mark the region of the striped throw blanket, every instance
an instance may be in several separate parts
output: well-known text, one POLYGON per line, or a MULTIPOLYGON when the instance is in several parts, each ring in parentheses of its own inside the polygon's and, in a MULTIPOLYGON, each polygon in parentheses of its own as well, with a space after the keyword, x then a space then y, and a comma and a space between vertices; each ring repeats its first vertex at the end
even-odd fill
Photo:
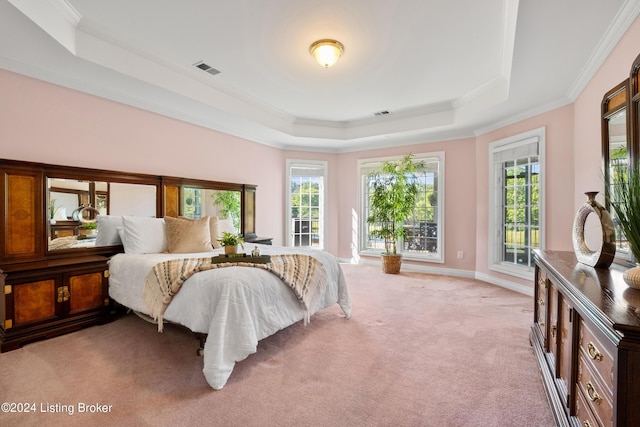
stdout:
POLYGON ((264 264, 246 262, 212 263, 211 257, 203 258, 187 258, 164 261, 154 266, 151 271, 146 277, 143 298, 149 310, 149 314, 158 322, 158 331, 162 333, 163 325, 163 315, 172 298, 180 289, 185 281, 195 273, 212 269, 237 266, 258 268, 266 270, 274 274, 289 286, 305 309, 305 325, 309 322, 311 309, 313 310, 326 285, 326 272, 321 263, 311 256, 299 254, 271 255, 271 262, 264 264))

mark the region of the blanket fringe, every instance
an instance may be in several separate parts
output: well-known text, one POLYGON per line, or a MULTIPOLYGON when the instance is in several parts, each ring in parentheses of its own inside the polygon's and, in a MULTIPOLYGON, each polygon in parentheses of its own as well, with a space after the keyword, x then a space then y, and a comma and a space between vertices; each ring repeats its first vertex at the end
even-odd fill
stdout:
POLYGON ((158 297, 159 293, 151 291, 151 290, 159 286, 158 282, 147 277, 145 281, 145 286, 143 290, 143 301, 149 309, 149 315, 157 324, 158 332, 163 332, 163 314, 167 306, 158 297))

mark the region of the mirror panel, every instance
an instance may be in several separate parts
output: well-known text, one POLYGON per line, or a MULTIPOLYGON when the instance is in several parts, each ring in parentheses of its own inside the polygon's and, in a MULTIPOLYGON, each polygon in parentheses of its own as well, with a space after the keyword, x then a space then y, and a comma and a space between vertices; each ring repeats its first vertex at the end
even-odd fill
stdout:
POLYGON ((615 227, 616 239, 616 262, 625 263, 630 259, 631 255, 627 241, 613 210, 609 203, 615 193, 614 188, 615 177, 622 173, 626 173, 630 159, 630 139, 628 133, 627 107, 628 81, 627 79, 605 94, 602 103, 602 150, 605 198, 605 204, 611 215, 615 227))
POLYGON ((157 201, 157 185, 84 180, 53 177, 47 177, 48 226, 48 251, 57 251, 65 249, 90 248, 100 246, 105 246, 104 239, 98 239, 99 230, 96 223, 96 216, 101 215, 121 216, 126 215, 156 217, 157 201))
POLYGON ((149 217, 156 217, 156 186, 152 185, 121 183, 110 183, 109 197, 108 197, 110 205, 108 212, 109 215, 116 215, 120 216, 125 215, 149 217))
POLYGON ((187 186, 182 186, 182 204, 181 211, 183 216, 196 219, 206 216, 216 216, 221 219, 230 218, 237 233, 241 233, 241 192, 233 190, 217 190, 187 186))

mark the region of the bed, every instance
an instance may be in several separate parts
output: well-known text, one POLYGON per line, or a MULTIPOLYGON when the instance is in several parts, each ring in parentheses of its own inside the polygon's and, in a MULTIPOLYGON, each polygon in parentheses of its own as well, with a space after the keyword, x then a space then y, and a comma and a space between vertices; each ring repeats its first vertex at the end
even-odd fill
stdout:
MULTIPOLYGON (((246 244, 245 249, 248 253, 257 248, 262 255, 272 255, 298 253, 309 255, 321 263, 326 274, 326 284, 315 305, 307 311, 289 287, 273 273, 259 268, 244 266, 230 266, 198 272, 189 277, 171 300, 163 314, 165 321, 180 324, 198 334, 206 334, 203 373, 210 386, 217 390, 222 389, 231 375, 235 363, 256 352, 258 341, 267 337, 303 319, 308 315, 338 303, 347 319, 351 314, 351 301, 342 270, 337 260, 329 253, 317 250, 246 244)), ((158 264, 171 259, 212 257, 224 252, 220 248, 194 253, 173 253, 127 250, 126 235, 123 240, 125 252, 112 257, 109 262, 109 294, 112 299, 135 312, 149 315, 150 311, 143 297, 146 276, 158 264)))

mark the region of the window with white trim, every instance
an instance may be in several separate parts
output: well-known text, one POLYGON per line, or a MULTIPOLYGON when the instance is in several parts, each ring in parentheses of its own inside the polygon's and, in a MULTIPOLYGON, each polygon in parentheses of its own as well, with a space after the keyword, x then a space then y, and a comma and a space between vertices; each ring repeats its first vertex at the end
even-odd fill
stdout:
POLYGON ((325 214, 327 161, 305 161, 287 160, 287 245, 298 247, 302 246, 323 249, 325 240, 325 214))
POLYGON ((489 269, 524 278, 531 278, 534 270, 533 250, 544 247, 544 152, 545 128, 541 128, 494 142, 489 145, 490 196, 489 251, 489 269))
MULTIPOLYGON (((444 262, 444 208, 444 152, 413 154, 413 160, 423 162, 425 166, 424 172, 416 174, 420 189, 411 218, 404 223, 407 233, 406 238, 398 242, 397 249, 405 258, 437 262, 444 262)), ((366 220, 369 216, 369 191, 371 187, 370 174, 378 170, 385 161, 401 160, 403 156, 385 158, 365 159, 359 161, 360 190, 361 199, 360 232, 360 253, 364 255, 378 255, 385 250, 384 240, 370 236, 370 231, 376 224, 368 224, 366 220)))

